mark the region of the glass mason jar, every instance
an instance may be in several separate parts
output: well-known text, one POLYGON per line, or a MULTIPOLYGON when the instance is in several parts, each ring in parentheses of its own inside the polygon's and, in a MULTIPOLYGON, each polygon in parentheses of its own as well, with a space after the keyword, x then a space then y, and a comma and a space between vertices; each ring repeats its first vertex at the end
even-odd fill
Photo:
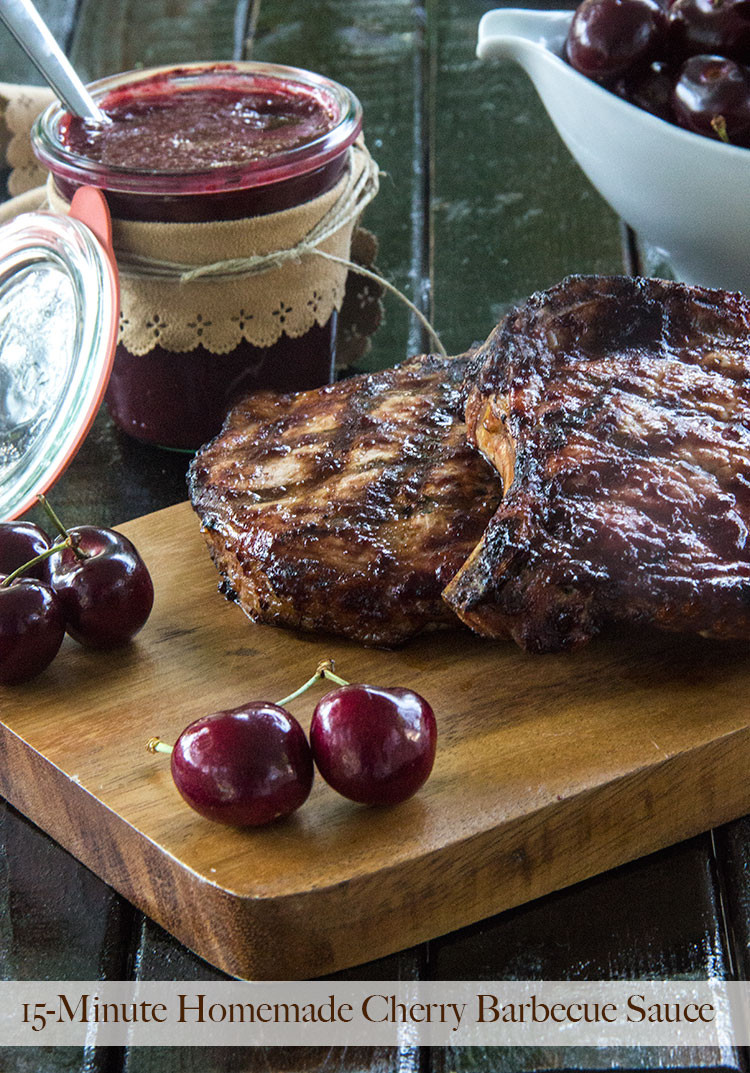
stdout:
MULTIPOLYGON (((100 80, 89 87, 99 106, 115 117, 137 114, 138 138, 123 148, 114 144, 108 156, 94 143, 103 136, 53 103, 37 120, 31 134, 35 153, 51 173, 58 193, 68 201, 79 186, 93 185, 104 191, 112 216, 121 220, 167 223, 215 222, 261 216, 302 205, 333 188, 345 173, 349 148, 361 131, 361 106, 350 90, 317 74, 279 65, 245 62, 183 65, 130 72, 100 80), (200 152, 186 160, 169 160, 169 109, 174 101, 189 102, 186 133, 201 132, 200 152), (244 113, 245 93, 261 100, 265 116, 258 127, 244 113), (229 112, 236 101, 241 119, 216 118, 216 103, 225 97, 229 112), (312 119, 295 128, 299 111, 312 119)), ((228 354, 214 354, 199 344, 192 351, 176 353, 158 346, 139 357, 119 345, 106 398, 116 425, 140 440, 175 449, 193 450, 217 433, 233 399, 254 389, 303 390, 331 382, 334 368, 336 311, 323 326, 315 324, 297 339, 284 334, 272 345, 261 349, 244 340, 228 354)))

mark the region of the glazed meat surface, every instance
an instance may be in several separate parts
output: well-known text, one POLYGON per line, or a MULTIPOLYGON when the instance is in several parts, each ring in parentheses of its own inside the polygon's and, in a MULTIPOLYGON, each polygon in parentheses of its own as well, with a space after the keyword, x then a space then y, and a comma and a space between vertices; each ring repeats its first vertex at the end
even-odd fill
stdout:
POLYGON ((283 626, 334 632, 371 644, 397 644, 429 625, 457 622, 440 593, 473 549, 499 503, 502 488, 495 472, 467 442, 461 389, 468 358, 418 357, 381 373, 355 377, 330 387, 286 396, 269 393, 251 395, 232 410, 220 435, 196 455, 189 472, 190 493, 214 562, 225 579, 225 589, 253 620, 283 626))
POLYGON ((526 650, 544 652, 573 647, 589 639, 608 621, 626 621, 721 638, 750 638, 750 303, 741 296, 654 280, 573 276, 512 312, 477 353, 466 410, 469 437, 501 474, 507 495, 475 551, 447 588, 445 599, 466 623, 486 637, 512 638, 526 650))

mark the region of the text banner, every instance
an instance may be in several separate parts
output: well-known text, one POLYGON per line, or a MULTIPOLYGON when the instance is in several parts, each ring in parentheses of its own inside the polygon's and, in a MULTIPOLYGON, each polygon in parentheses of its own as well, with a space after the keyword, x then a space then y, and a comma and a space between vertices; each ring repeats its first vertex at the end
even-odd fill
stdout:
POLYGON ((648 1046, 725 1048, 750 1045, 750 983, 712 980, 667 982, 422 981, 270 982, 92 982, 0 981, 0 1046, 394 1046, 452 1046, 617 1047, 648 1046))

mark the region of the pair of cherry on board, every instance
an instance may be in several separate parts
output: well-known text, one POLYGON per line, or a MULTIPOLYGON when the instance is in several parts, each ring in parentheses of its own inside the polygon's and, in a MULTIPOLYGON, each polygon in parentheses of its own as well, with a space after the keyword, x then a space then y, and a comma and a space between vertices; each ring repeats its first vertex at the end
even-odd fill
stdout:
POLYGON ((366 805, 395 805, 413 796, 426 781, 433 767, 438 733, 432 707, 418 694, 406 688, 384 688, 349 683, 336 674, 331 660, 323 660, 305 685, 277 703, 253 702, 196 720, 183 731, 173 748, 154 738, 146 746, 153 752, 170 753, 173 780, 185 800, 207 819, 239 826, 260 826, 293 812, 306 801, 312 788, 315 766, 329 786, 351 800, 366 805), (284 706, 323 679, 338 685, 319 700, 312 716, 308 740, 301 725, 284 706))
MULTIPOLYGON (((305 802, 312 788, 315 765, 329 786, 361 805, 393 805, 409 799, 426 782, 434 763, 437 735, 435 717, 429 704, 413 690, 348 683, 335 673, 331 660, 323 660, 306 684, 276 704, 256 701, 200 718, 184 729, 173 748, 154 738, 148 742, 148 751, 170 753, 172 777, 184 800, 206 819, 237 826, 261 826, 293 812, 305 802), (284 707, 322 679, 338 685, 316 704, 308 740, 300 724, 284 707)), ((136 547, 120 533, 102 527, 80 526, 67 530, 44 499, 43 503, 59 536, 55 541, 40 527, 26 522, 0 523, 0 683, 13 686, 39 674, 54 660, 66 631, 83 645, 104 650, 126 644, 144 626, 153 605, 153 583, 136 547)))

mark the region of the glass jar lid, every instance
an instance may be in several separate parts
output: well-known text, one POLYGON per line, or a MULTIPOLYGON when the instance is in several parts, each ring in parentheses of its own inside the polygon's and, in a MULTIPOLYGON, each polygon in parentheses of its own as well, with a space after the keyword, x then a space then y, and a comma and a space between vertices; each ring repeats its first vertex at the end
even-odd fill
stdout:
POLYGON ((34 503, 36 496, 54 483, 78 449, 94 418, 108 382, 114 354, 119 312, 117 274, 111 249, 111 233, 106 202, 99 191, 85 187, 75 195, 69 218, 42 211, 24 214, 0 228, 0 521, 17 517, 34 503))

